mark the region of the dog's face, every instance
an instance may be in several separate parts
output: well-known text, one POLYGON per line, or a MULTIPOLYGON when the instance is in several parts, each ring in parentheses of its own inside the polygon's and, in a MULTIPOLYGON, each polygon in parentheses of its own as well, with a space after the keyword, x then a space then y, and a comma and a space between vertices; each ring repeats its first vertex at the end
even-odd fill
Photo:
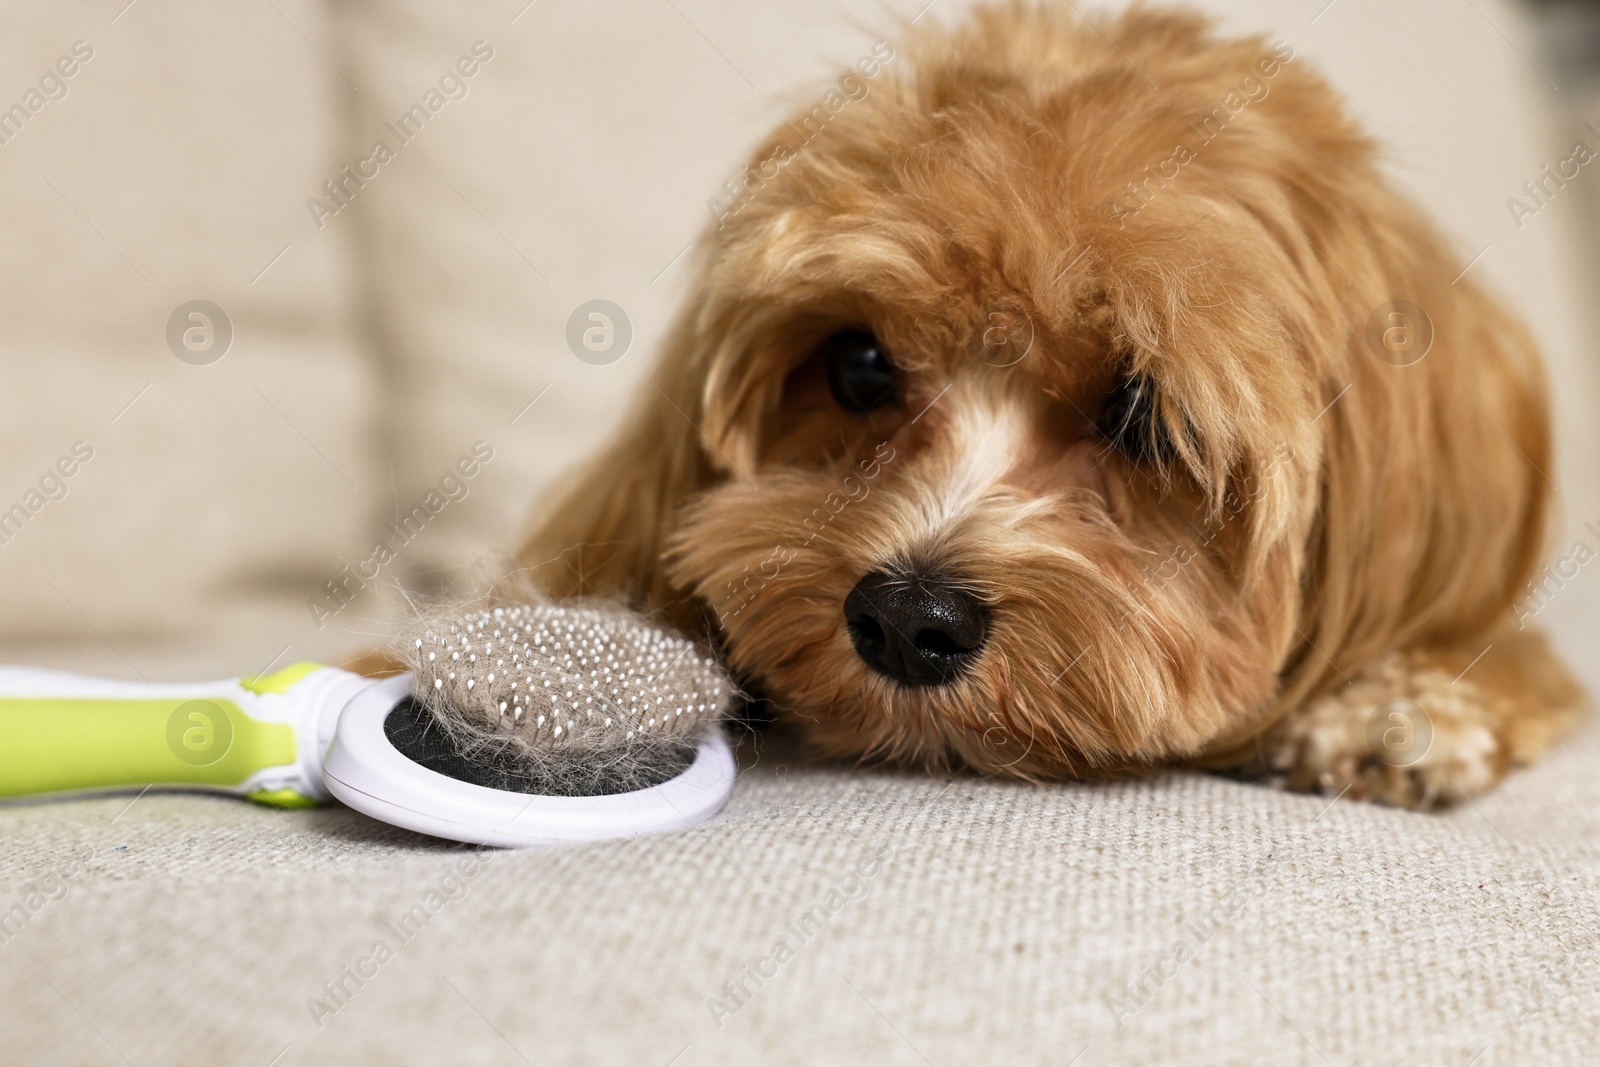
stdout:
MULTIPOLYGON (((969 764, 1028 772, 1168 754, 1206 738, 1232 707, 1253 707, 1272 694, 1276 665, 1293 634, 1285 616, 1265 610, 1265 595, 1293 603, 1291 553, 1250 560, 1260 537, 1255 503, 1233 497, 1219 516, 1182 456, 1199 452, 1198 429, 1166 422, 1184 403, 1167 374, 1136 359, 1099 293, 1053 307, 1041 290, 1052 282, 1050 256, 1039 256, 1022 292, 973 294, 955 302, 873 283, 894 266, 864 257, 846 287, 762 323, 739 365, 775 386, 769 412, 719 445, 735 473, 688 504, 670 541, 673 579, 694 588, 715 613, 729 659, 779 705, 816 721, 815 735, 837 748, 923 758, 951 753, 969 764)), ((1299 445, 1262 418, 1236 467, 1256 475, 1228 494, 1264 491, 1299 445)), ((811 220, 813 240, 832 227, 825 214, 811 220)))
POLYGON ((1452 351, 1405 367, 1367 345, 1366 322, 1386 301, 1404 298, 1429 308, 1432 348, 1476 346, 1486 415, 1541 455, 1543 427, 1532 371, 1508 354, 1522 339, 1477 292, 1447 285, 1455 267, 1429 231, 1384 185, 1330 93, 1282 43, 1212 41, 1194 18, 1136 14, 1104 27, 1116 49, 1071 11, 1008 8, 911 42, 821 120, 790 122, 757 151, 736 204, 725 205, 693 295, 656 380, 655 411, 601 465, 647 471, 574 531, 594 542, 636 541, 617 573, 658 603, 691 594, 707 614, 731 664, 832 750, 1041 776, 1146 763, 1237 743, 1281 707, 1398 640, 1480 623, 1502 608, 1532 557, 1544 495, 1504 444, 1439 407, 1459 376, 1452 351), (1473 580, 1429 561, 1441 548, 1494 568, 1473 580), (1467 484, 1502 513, 1480 523, 1467 484))

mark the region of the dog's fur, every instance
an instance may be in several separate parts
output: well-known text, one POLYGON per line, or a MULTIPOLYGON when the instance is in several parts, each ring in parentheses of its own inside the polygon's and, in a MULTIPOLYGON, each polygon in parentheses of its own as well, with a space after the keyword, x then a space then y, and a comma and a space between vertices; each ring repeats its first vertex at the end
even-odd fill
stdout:
POLYGON ((1549 498, 1550 434, 1541 362, 1525 328, 1462 272, 1463 261, 1380 174, 1372 145, 1343 113, 1337 96, 1280 42, 1218 39, 1202 17, 1140 9, 1092 25, 1068 4, 1017 4, 976 10, 959 27, 909 29, 890 64, 800 148, 787 127, 758 147, 740 206, 706 234, 691 295, 621 436, 573 481, 518 558, 555 595, 621 594, 718 643, 732 666, 827 751, 1038 777, 1129 771, 1167 761, 1262 769, 1295 786, 1426 807, 1487 788, 1512 764, 1533 758, 1579 710, 1580 693, 1537 635, 1518 629, 1508 610, 1541 556, 1549 498), (851 647, 841 603, 866 571, 935 566, 991 607, 992 633, 975 668, 947 686, 908 688, 872 672, 851 647), (854 416, 833 403, 812 350, 825 335, 850 325, 875 331, 897 362, 904 399, 890 410, 854 416), (1156 448, 1118 451, 1095 426, 1109 392, 1130 373, 1154 386, 1156 448), (1434 339, 1421 361, 1398 367, 1368 341, 1368 320, 1398 298, 1424 308, 1434 339), (1387 760, 1373 720, 1395 698, 1420 706, 1433 739, 1418 760, 1387 760))

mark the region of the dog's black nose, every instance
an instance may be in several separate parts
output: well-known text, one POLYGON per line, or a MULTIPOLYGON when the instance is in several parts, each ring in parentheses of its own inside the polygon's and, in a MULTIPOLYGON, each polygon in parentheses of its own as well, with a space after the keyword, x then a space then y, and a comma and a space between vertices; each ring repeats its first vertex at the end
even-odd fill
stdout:
POLYGON ((986 638, 989 610, 976 596, 936 577, 892 574, 875 570, 861 579, 846 599, 844 607, 847 625, 854 646, 861 658, 875 670, 908 686, 945 685, 969 667, 986 638))

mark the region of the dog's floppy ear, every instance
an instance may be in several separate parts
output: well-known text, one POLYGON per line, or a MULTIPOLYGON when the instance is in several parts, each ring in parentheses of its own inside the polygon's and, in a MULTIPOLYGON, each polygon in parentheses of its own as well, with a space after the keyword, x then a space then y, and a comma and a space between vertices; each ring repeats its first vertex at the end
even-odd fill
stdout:
POLYGON ((688 496, 714 479, 695 425, 702 423, 700 377, 694 369, 694 310, 685 309, 672 329, 651 379, 636 397, 620 432, 597 457, 580 466, 544 507, 538 522, 517 553, 517 562, 534 584, 554 597, 599 596, 620 597, 639 610, 663 610, 673 622, 689 630, 699 626, 688 592, 672 588, 663 574, 661 558, 674 513, 688 496))
POLYGON ((1453 254, 1415 209, 1389 193, 1350 198, 1367 212, 1364 229, 1344 223, 1311 235, 1333 268, 1328 287, 1339 295, 1349 329, 1346 358, 1331 365, 1345 372, 1322 383, 1332 405, 1321 414, 1321 499, 1299 627, 1305 642, 1285 678, 1284 701, 1291 704, 1331 687, 1387 650, 1483 643, 1531 576, 1544 547, 1551 446, 1544 375, 1535 345, 1524 325, 1463 274, 1464 257, 1453 254))

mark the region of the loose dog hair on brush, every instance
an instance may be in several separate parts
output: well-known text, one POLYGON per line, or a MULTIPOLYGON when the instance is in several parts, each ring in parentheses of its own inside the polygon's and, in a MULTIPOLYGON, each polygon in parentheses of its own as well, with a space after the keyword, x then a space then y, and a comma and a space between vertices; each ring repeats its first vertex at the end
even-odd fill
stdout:
MULTIPOLYGON (((1470 275, 1456 251, 1382 173, 1375 148, 1292 44, 1221 37, 1201 15, 1140 7, 1090 23, 1066 2, 979 6, 956 25, 907 27, 870 95, 843 110, 735 213, 704 232, 691 291, 625 428, 547 512, 518 557, 554 596, 617 595, 716 641, 729 664, 824 751, 1044 779, 1186 762, 1265 773, 1284 784, 1424 808, 1483 790, 1548 744, 1577 714, 1583 697, 1536 633, 1507 628, 1507 609, 1540 558, 1549 508, 1551 445, 1545 377, 1529 331, 1470 275), (1398 699, 1429 727, 1426 751, 1392 752, 1377 714, 1398 699), (866 498, 835 510, 836 486, 883 442, 894 452, 866 498), (824 534, 769 565, 819 505, 832 513, 824 534), (732 613, 725 598, 755 570, 760 590, 732 613), (1395 323, 1417 333, 1400 358, 1387 347, 1395 323), (1270 81, 1270 92, 1237 97, 1244 77, 1270 81)), ((772 158, 783 128, 749 156, 772 158)))
POLYGON ((585 796, 626 792, 659 784, 682 771, 693 758, 699 735, 725 712, 735 690, 720 666, 687 638, 656 628, 625 607, 599 601, 565 606, 520 596, 507 605, 470 608, 446 604, 423 612, 395 638, 392 656, 414 675, 415 697, 431 715, 425 723, 443 735, 434 747, 445 759, 459 758, 474 767, 474 777, 491 777, 496 787, 548 795, 585 796))

